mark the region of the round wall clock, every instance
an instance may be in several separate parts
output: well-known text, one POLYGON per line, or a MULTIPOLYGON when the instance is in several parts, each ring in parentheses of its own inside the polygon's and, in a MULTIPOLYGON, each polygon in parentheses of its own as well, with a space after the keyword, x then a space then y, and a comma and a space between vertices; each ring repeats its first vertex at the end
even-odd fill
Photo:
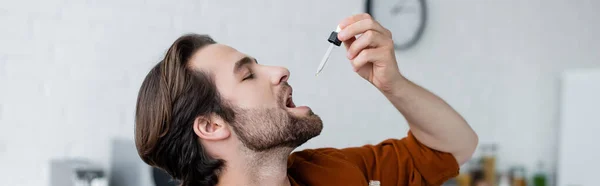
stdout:
POLYGON ((405 50, 410 48, 418 42, 422 35, 426 24, 427 12, 427 8, 425 0, 366 0, 366 13, 368 13, 383 26, 391 30, 396 50, 405 50))

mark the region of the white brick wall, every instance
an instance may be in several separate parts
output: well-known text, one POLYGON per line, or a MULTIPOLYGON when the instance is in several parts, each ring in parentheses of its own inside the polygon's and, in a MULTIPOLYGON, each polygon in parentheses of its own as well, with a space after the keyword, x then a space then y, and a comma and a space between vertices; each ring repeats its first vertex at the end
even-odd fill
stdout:
MULTIPOLYGON (((219 42, 231 45, 258 58, 262 64, 285 65, 292 71, 291 82, 295 89, 297 102, 310 105, 325 120, 325 129, 322 135, 301 148, 328 146, 340 147, 373 143, 386 138, 404 136, 407 129, 404 121, 377 91, 353 73, 340 48, 335 50, 326 69, 318 78, 314 78, 314 71, 327 46, 326 37, 343 17, 362 11, 362 0, 308 1, 235 1, 231 0, 209 1, 180 0, 176 1, 140 0, 77 1, 73 0, 3 1, 0 6, 0 135, 0 185, 44 186, 48 184, 48 164, 50 158, 87 157, 108 166, 110 159, 110 140, 114 138, 133 138, 133 117, 136 95, 141 81, 151 66, 157 62, 170 43, 183 33, 193 32, 210 34, 219 42)), ((430 21, 423 40, 413 51, 398 53, 401 70, 410 78, 443 97, 464 115, 478 133, 482 142, 497 141, 500 145, 501 167, 509 163, 523 163, 531 169, 538 158, 554 166, 558 104, 558 73, 569 67, 600 67, 600 36, 600 2, 591 0, 520 1, 516 0, 496 1, 455 0, 451 1, 430 1, 430 21)))

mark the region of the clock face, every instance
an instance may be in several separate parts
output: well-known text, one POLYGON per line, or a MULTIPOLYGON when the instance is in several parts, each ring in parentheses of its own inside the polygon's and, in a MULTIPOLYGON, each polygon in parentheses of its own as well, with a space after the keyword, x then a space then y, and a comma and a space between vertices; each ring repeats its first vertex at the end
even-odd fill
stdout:
POLYGON ((396 49, 403 50, 410 48, 420 39, 424 29, 426 18, 426 7, 425 0, 367 0, 367 12, 371 15, 383 26, 391 31, 396 49))

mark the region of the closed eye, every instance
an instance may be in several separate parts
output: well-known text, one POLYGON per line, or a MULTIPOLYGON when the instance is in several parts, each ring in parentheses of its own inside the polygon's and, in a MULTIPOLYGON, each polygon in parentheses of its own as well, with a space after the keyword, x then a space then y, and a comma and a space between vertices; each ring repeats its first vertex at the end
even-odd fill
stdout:
POLYGON ((248 80, 254 78, 254 74, 252 73, 249 74, 249 75, 244 78, 243 79, 242 81, 248 80))

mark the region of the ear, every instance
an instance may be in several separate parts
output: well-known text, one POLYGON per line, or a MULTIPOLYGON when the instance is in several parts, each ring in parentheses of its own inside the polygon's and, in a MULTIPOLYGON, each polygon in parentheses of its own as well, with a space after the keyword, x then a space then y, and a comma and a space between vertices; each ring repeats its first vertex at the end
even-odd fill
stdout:
POLYGON ((226 126, 224 121, 219 117, 213 114, 209 117, 205 116, 198 116, 194 121, 193 128, 196 135, 202 139, 209 140, 222 140, 228 138, 230 135, 230 129, 226 126))

